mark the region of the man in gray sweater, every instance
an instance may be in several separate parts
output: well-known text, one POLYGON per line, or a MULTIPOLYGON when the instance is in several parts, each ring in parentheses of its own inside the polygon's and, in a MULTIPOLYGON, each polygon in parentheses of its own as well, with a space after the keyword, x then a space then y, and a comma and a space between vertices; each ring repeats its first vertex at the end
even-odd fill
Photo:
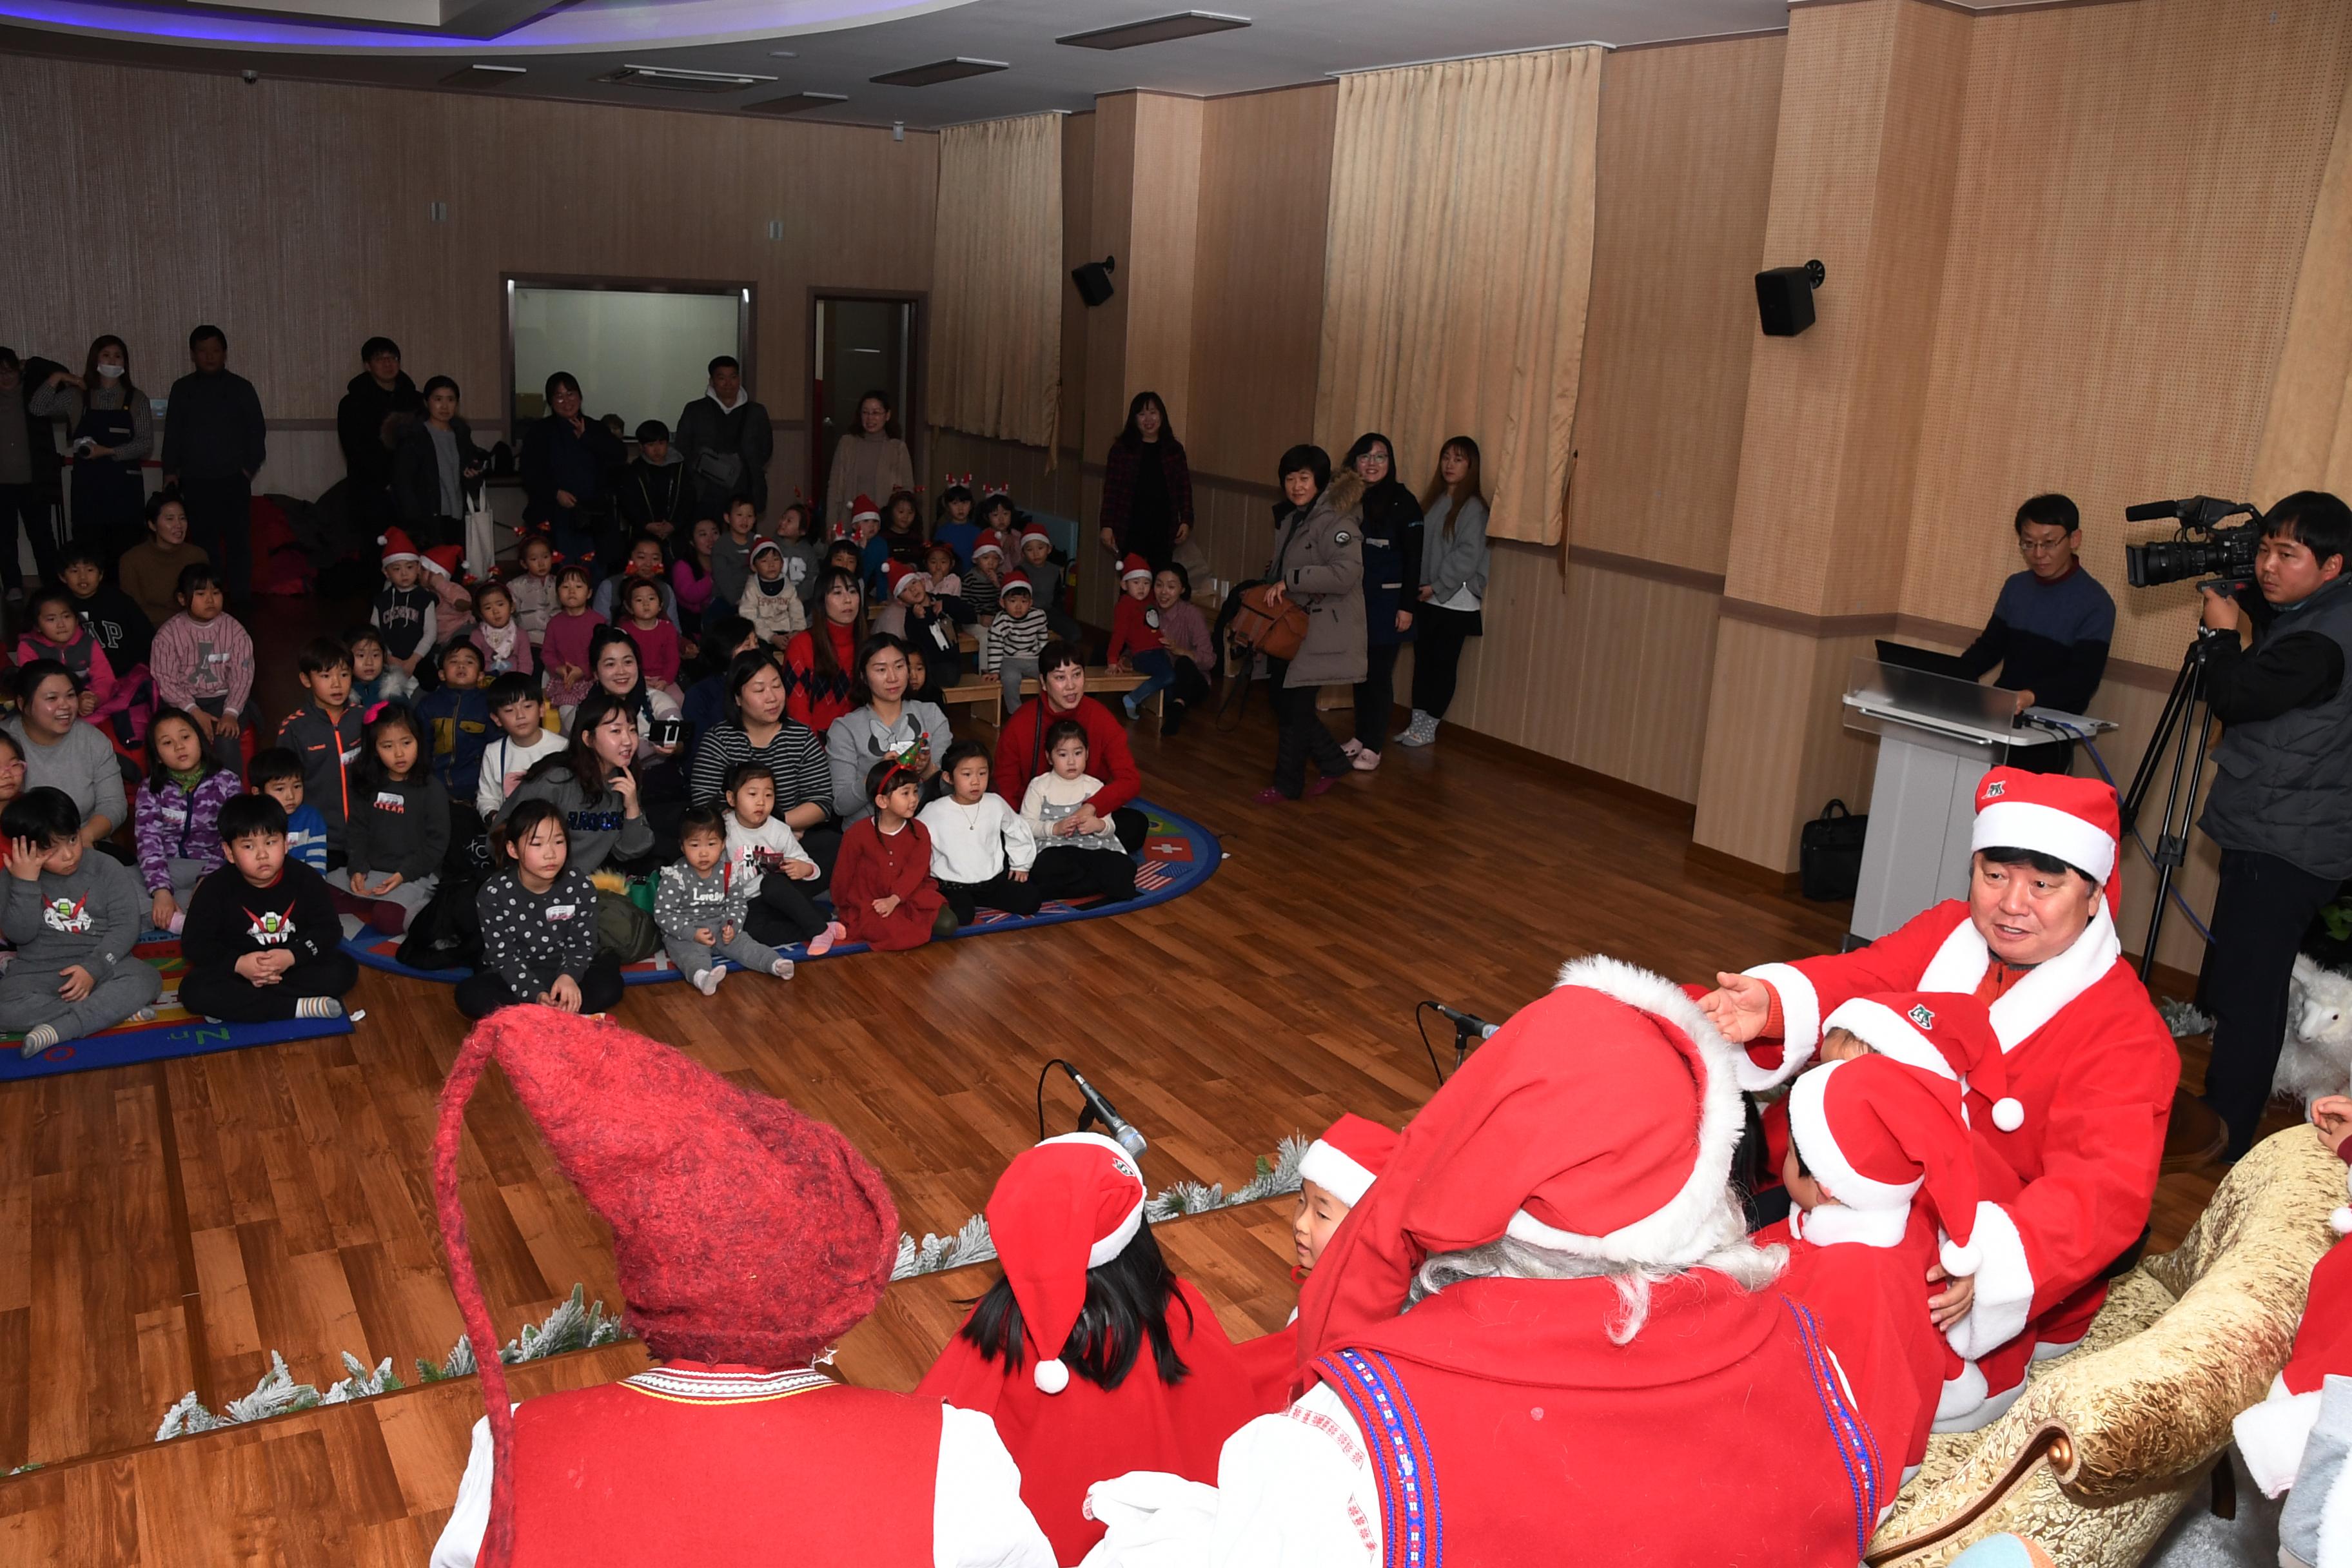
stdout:
POLYGON ((0 1016, 10 1029, 24 1028, 20 1055, 30 1059, 65 1041, 109 1028, 134 1016, 150 1017, 161 988, 160 973, 131 952, 143 925, 142 889, 131 870, 106 856, 89 853, 79 835, 79 816, 71 798, 53 788, 32 788, 0 810, 0 833, 7 839, 5 905, 0 905, 0 934, 17 946, 17 954, 0 978, 0 1016))

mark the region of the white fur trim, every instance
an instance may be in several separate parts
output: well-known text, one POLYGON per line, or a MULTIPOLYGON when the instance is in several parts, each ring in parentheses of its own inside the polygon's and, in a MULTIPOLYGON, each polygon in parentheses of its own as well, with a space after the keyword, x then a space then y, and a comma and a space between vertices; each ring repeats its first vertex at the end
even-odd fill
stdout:
POLYGON ((1057 1358, 1038 1361, 1033 1371, 1033 1381, 1039 1390, 1048 1394, 1057 1394, 1067 1388, 1071 1375, 1066 1363, 1057 1358))
POLYGON ((1909 1205, 1895 1208, 1853 1208, 1840 1203, 1825 1203, 1810 1211, 1791 1211, 1792 1234, 1796 1234, 1797 1212, 1805 1214, 1801 1239, 1818 1246, 1857 1245, 1881 1248, 1899 1247, 1908 1228, 1909 1205))
POLYGON ((1853 998, 1833 1010, 1822 1025, 1823 1032, 1843 1027, 1882 1055, 1956 1083, 1959 1078, 1945 1057, 1909 1019, 1881 1002, 1866 998, 1853 998))
POLYGON ((1939 1425, 1947 1420, 1973 1414, 1982 1404, 1990 1392, 1986 1378, 1977 1363, 1964 1362, 1960 1372, 1942 1384, 1934 1420, 1939 1425))
MULTIPOLYGON (((2034 968, 1989 1007, 1990 1018, 2005 1056, 2108 973, 2119 958, 2120 945, 2104 899, 2099 900, 2086 927, 2068 949, 2034 968)), ((1917 988, 1924 991, 1974 993, 1991 960, 1984 940, 1965 914, 1926 968, 1917 988)))
POLYGON ((1136 1201, 1112 1232, 1096 1239, 1089 1252, 1087 1268, 1098 1268, 1117 1258, 1136 1237, 1140 1227, 1147 1194, 1141 1174, 1133 1156, 1114 1140, 1097 1133, 1089 1131, 1069 1133, 1044 1139, 1037 1146, 1076 1144, 1097 1147, 1109 1152, 1136 1182, 1136 1201))
POLYGON ((1946 1238, 1939 1243, 1938 1258, 1948 1273, 1956 1277, 1972 1277, 1982 1265, 1982 1250, 1972 1244, 1961 1245, 1946 1238))
POLYGON ((2086 873, 2093 881, 2104 884, 2116 867, 2116 840, 2082 817, 2052 806, 2021 800, 1998 800, 1986 805, 1975 816, 1971 838, 1971 852, 1992 847, 2014 847, 2038 851, 2053 857, 2086 873))
POLYGON ((2330 1227, 2339 1236, 2352 1235, 2352 1206, 2340 1205, 2330 1213, 2329 1219, 2330 1227))
POLYGON ((2286 1394, 2282 1385, 2274 1387, 2270 1397, 2234 1416, 2232 1426, 2237 1446, 2252 1479, 2267 1498, 2278 1498, 2295 1481, 2309 1437, 2321 1414, 2323 1393, 2317 1389, 2302 1394, 2286 1394))
POLYGON ((1771 984, 1780 1000, 1783 1021, 1783 1058, 1778 1069, 1759 1068, 1742 1049, 1736 1067, 1738 1087, 1750 1093, 1760 1093, 1776 1088, 1799 1073, 1811 1060, 1820 1041, 1822 1013, 1817 990, 1802 972, 1789 964, 1777 963, 1759 965, 1741 973, 1771 984))
POLYGON ((1657 1017, 1684 1033, 1694 1042, 1704 1075, 1699 1090, 1698 1151, 1688 1177, 1665 1205, 1606 1235, 1590 1236, 1559 1230, 1520 1210, 1510 1218, 1507 1233, 1528 1243, 1582 1256, 1674 1268, 1695 1264, 1721 1241, 1708 1222, 1726 1200, 1731 1159, 1745 1129, 1744 1104, 1737 1079, 1737 1067, 1745 1054, 1725 1040, 1691 997, 1666 978, 1614 959, 1596 954, 1564 964, 1557 984, 1591 988, 1657 1017))
POLYGON ((1931 1431, 1937 1434, 1974 1432, 1990 1425, 2005 1414, 2022 1394, 2025 1384, 2021 1379, 2016 1385, 2004 1391, 1990 1393, 1972 1410, 1948 1419, 1940 1416, 1931 1424, 1931 1431))
POLYGON ((1802 1159, 1823 1190, 1841 1205, 1853 1209, 1907 1211, 1911 1197, 1922 1187, 1922 1177, 1899 1185, 1884 1183, 1857 1172, 1836 1142, 1824 1110, 1825 1090, 1843 1062, 1832 1062, 1799 1078, 1790 1091, 1787 1101, 1790 1135, 1802 1159))
POLYGON ((2017 1226, 2006 1209, 1990 1202, 1979 1203, 1972 1230, 1972 1243, 1983 1255, 1974 1279, 1974 1296, 1969 1312, 1945 1333, 1954 1351, 1967 1359, 1979 1359, 2011 1340, 2027 1327, 2035 1284, 2017 1226))
POLYGON ((2087 1334, 2087 1329, 2084 1334, 2072 1341, 2060 1343, 2037 1340, 2030 1358, 2036 1363, 2060 1359, 2080 1347, 2087 1334))
POLYGON ((1995 1102, 1991 1110, 1991 1120, 1998 1130, 2006 1132, 2014 1132, 2022 1127, 2024 1117, 2022 1103, 2012 1098, 2004 1098, 1995 1102))
POLYGON ((1300 1178, 1328 1189, 1351 1208, 1360 1203, 1375 1179, 1374 1173, 1339 1149, 1319 1138, 1310 1144, 1298 1167, 1300 1178))

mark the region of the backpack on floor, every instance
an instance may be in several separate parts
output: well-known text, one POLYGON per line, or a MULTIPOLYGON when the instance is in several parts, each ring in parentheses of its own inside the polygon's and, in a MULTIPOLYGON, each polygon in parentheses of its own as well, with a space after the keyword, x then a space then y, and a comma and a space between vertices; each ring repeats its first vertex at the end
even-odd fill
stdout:
POLYGON ((395 955, 398 962, 417 970, 435 971, 480 965, 481 951, 477 897, 487 877, 482 869, 452 876, 449 860, 446 860, 443 876, 432 897, 414 916, 395 955))

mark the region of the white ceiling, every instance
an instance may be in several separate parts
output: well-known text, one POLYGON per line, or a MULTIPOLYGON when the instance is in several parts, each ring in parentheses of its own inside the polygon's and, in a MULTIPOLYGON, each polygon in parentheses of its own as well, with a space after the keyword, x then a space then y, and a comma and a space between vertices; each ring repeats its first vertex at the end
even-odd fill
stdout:
POLYGON ((1590 41, 1622 45, 1780 28, 1787 24, 1786 0, 578 0, 488 40, 453 36, 433 25, 480 27, 498 13, 484 0, 247 0, 239 7, 99 0, 0 0, 0 48, 199 68, 258 70, 266 75, 428 87, 475 61, 526 68, 486 91, 728 112, 788 92, 841 93, 846 101, 800 118, 925 129, 1041 110, 1087 110, 1097 94, 1138 88, 1213 96, 1316 80, 1333 71, 1590 41), (1055 44, 1055 37, 1190 8, 1249 16, 1250 27, 1112 52, 1055 44), (593 81, 624 62, 774 77, 748 89, 705 95, 593 81), (919 89, 873 85, 872 76, 959 56, 1006 62, 1010 69, 919 89))

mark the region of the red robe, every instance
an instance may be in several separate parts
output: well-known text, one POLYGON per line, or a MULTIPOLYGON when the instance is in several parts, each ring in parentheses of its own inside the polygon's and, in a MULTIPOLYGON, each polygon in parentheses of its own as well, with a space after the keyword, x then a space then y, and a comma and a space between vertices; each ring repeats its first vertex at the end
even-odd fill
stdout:
MULTIPOLYGON (((2073 1342, 2105 1291, 2098 1275, 2138 1239, 2148 1220, 2179 1064, 2178 1048, 2133 969, 2123 960, 2104 903, 2075 945, 2003 989, 1990 1009, 2003 1052, 2010 1096, 2021 1103, 2025 1120, 2013 1133, 1995 1130, 1990 1100, 1971 1088, 1966 1099, 1971 1127, 2022 1184, 2014 1198, 1980 1204, 1974 1238, 1984 1253, 1972 1310, 1949 1336, 1962 1355, 1980 1359, 2036 1321, 2054 1342, 2073 1342)), ((1961 900, 1938 904, 1865 949, 1751 970, 1775 989, 1789 1054, 1801 1061, 1818 1043, 1821 1019, 1854 995, 1893 991, 1978 992, 1992 965, 1961 900)))
POLYGON ((1810 1226, 1800 1237, 1784 1223, 1756 1233, 1757 1244, 1782 1243, 1790 1248, 1790 1265, 1780 1282, 1789 1295, 1811 1309, 1863 1414, 1893 1464, 1906 1469, 1922 1461, 1945 1380, 1960 1371, 1960 1363, 1932 1322, 1927 1302, 1944 1287, 1928 1285, 1926 1273, 1937 1256, 1937 1229, 1922 1207, 1913 1208, 1899 1239, 1891 1244, 1864 1233, 1873 1227, 1866 1218, 1849 1239, 1846 1223, 1855 1211, 1824 1207, 1802 1217, 1810 1226))
POLYGON ((911 822, 898 834, 883 835, 871 816, 852 825, 844 833, 830 888, 836 915, 853 941, 864 942, 878 951, 911 950, 928 942, 944 899, 931 875, 932 847, 929 833, 919 822, 911 822), (876 914, 872 901, 893 894, 902 901, 887 916, 876 914))
POLYGON ((1215 1483, 1222 1444, 1231 1434, 1262 1412, 1248 1377, 1208 1302, 1191 1283, 1180 1279, 1167 1316, 1171 1337, 1189 1375, 1172 1387, 1160 1380, 1148 1342, 1117 1390, 1107 1390, 1075 1374, 1061 1394, 1045 1394, 1034 1384, 1032 1358, 1012 1373, 1002 1361, 986 1360, 961 1332, 950 1338, 916 1393, 991 1415, 1022 1473, 1022 1496, 1064 1565, 1076 1564, 1103 1535, 1103 1527, 1081 1512, 1088 1486, 1135 1470, 1166 1471, 1197 1482, 1215 1483))

